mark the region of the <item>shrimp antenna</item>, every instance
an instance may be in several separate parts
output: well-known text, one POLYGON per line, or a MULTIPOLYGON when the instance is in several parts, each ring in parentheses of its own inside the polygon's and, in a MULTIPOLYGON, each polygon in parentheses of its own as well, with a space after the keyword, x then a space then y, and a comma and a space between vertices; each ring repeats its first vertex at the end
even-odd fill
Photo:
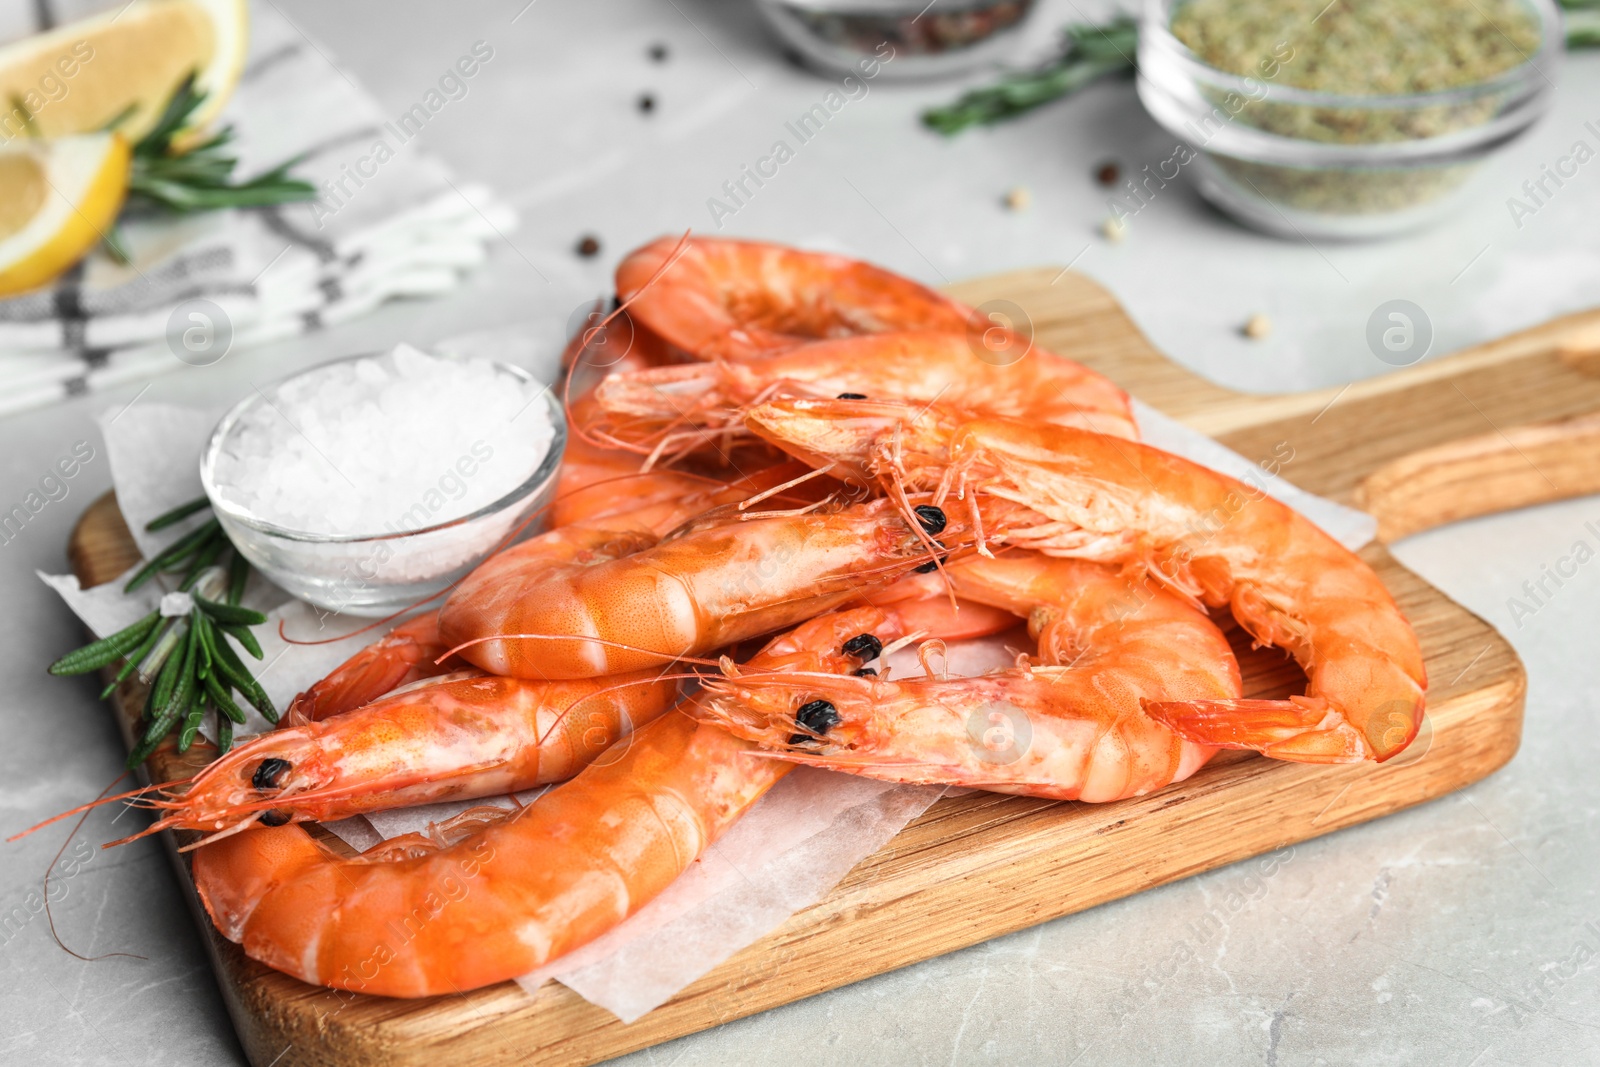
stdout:
MULTIPOLYGON (((685 231, 664 261, 640 287, 625 300, 621 301, 601 322, 592 327, 586 328, 582 335, 582 341, 573 362, 573 367, 568 369, 563 385, 563 407, 570 409, 571 389, 574 376, 573 369, 579 364, 593 339, 613 320, 621 314, 671 269, 687 250, 692 228, 685 231)), ((586 428, 574 420, 572 426, 579 438, 595 447, 608 447, 590 437, 586 428)))
POLYGON ((489 642, 517 640, 569 640, 590 642, 610 647, 656 657, 666 664, 679 663, 691 663, 704 666, 719 667, 721 662, 684 655, 674 655, 593 636, 581 635, 525 633, 491 635, 472 639, 450 648, 433 662, 437 664, 466 648, 489 642))
MULTIPOLYGON (((147 794, 164 790, 183 783, 189 779, 175 779, 170 781, 141 787, 130 791, 106 797, 104 792, 95 800, 58 814, 7 838, 7 843, 13 843, 38 831, 74 815, 81 814, 85 816, 94 809, 121 800, 143 800, 147 794)), ((119 776, 107 789, 111 788, 121 781, 123 776, 119 776)))
MULTIPOLYGON (((658 682, 677 680, 700 680, 702 676, 693 672, 676 674, 664 674, 651 678, 636 679, 617 683, 575 699, 559 712, 548 729, 537 737, 537 744, 542 746, 574 709, 581 704, 608 694, 637 686, 654 684, 658 682)), ((631 724, 628 733, 632 733, 631 724)))
MULTIPOLYGON (((82 961, 91 962, 119 956, 140 959, 149 959, 145 956, 124 952, 112 952, 88 957, 64 945, 54 922, 50 892, 50 878, 67 847, 77 835, 90 813, 90 809, 84 808, 79 819, 46 868, 43 880, 43 893, 48 924, 53 939, 62 950, 82 961)), ((101 791, 99 799, 105 799, 105 795, 125 778, 129 772, 123 771, 101 791)))

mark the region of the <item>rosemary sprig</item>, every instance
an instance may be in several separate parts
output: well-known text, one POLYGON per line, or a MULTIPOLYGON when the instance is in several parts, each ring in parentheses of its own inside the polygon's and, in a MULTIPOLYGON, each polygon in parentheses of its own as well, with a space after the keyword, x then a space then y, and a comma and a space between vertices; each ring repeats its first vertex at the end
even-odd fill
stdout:
MULTIPOLYGON (((193 606, 186 614, 164 618, 158 609, 122 630, 65 655, 50 666, 52 675, 81 675, 123 659, 122 667, 100 695, 106 697, 136 671, 149 687, 142 718, 144 729, 127 763, 130 770, 143 762, 174 729, 179 729, 178 752, 190 748, 208 711, 215 711, 219 754, 229 751, 235 724, 243 724, 246 716, 232 696, 236 692, 271 722, 277 722, 277 711, 265 691, 233 649, 229 637, 258 661, 264 654, 250 627, 264 623, 267 616, 239 605, 250 567, 213 518, 174 542, 141 568, 124 588, 133 591, 158 573, 180 574, 179 591, 190 593, 193 606), (233 553, 227 569, 216 564, 224 551, 233 553)), ((210 506, 202 496, 148 522, 146 530, 162 530, 210 506)))
MULTIPOLYGON (((990 125, 1017 117, 1045 103, 1068 96, 1105 76, 1134 70, 1137 47, 1137 23, 1129 17, 1120 17, 1104 25, 1075 24, 1064 30, 1064 49, 1056 59, 1038 69, 1005 73, 996 83, 969 91, 951 104, 926 110, 922 116, 923 124, 949 137, 975 125, 990 125)), ((1558 0, 1564 10, 1566 43, 1569 49, 1600 47, 1600 0, 1558 0)))
POLYGON ((1069 95, 1107 75, 1133 70, 1137 43, 1137 23, 1124 15, 1103 26, 1076 23, 1065 30, 1063 53, 1050 63, 1034 70, 1009 72, 994 84, 969 91, 952 104, 927 110, 922 115, 923 124, 949 137, 971 126, 992 124, 1019 116, 1047 102, 1069 95))
POLYGON ((1568 49, 1600 47, 1600 0, 1558 0, 1564 11, 1566 42, 1568 49))
POLYGON ((247 181, 235 182, 232 175, 238 160, 224 151, 235 137, 231 125, 192 145, 175 146, 174 142, 185 129, 191 116, 205 99, 205 92, 195 90, 193 73, 177 89, 155 126, 134 147, 129 185, 130 202, 183 213, 235 207, 261 206, 313 199, 317 189, 308 182, 290 177, 287 171, 300 161, 298 157, 247 181))

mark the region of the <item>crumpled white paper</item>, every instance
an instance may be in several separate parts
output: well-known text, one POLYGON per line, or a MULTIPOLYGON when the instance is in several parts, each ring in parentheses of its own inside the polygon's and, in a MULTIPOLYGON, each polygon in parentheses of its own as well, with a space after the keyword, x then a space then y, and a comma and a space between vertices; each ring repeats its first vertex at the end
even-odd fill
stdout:
POLYGON ((553 977, 626 1022, 634 1021, 743 948, 771 932, 799 910, 819 901, 862 859, 876 851, 943 794, 943 787, 905 786, 800 766, 783 779, 672 885, 628 920, 592 943, 517 981, 531 992, 553 977))
MULTIPOLYGON (((667 891, 609 934, 520 981, 530 991, 553 977, 629 1023, 657 1006, 737 952, 775 929, 796 912, 824 898, 854 866, 881 847, 944 792, 936 787, 903 786, 801 767, 781 781, 667 891)), ((148 520, 200 494, 198 459, 212 425, 199 411, 151 403, 106 412, 101 421, 119 503, 142 553, 147 556, 194 526, 203 516, 152 536, 142 529, 148 520)), ((269 624, 257 630, 266 655, 255 671, 279 708, 379 634, 375 631, 349 640, 319 645, 291 645, 277 636, 280 619, 292 638, 339 637, 364 623, 314 610, 255 576, 245 602, 269 614, 269 624)), ((1348 547, 1358 549, 1376 533, 1372 517, 1305 492, 1205 436, 1135 401, 1135 414, 1147 442, 1251 483, 1294 507, 1348 547)), ((166 590, 157 579, 131 596, 121 594, 122 580, 83 591, 75 577, 40 574, 99 637, 124 627, 152 609, 166 590)), ((341 820, 328 827, 358 850, 428 827, 475 805, 530 803, 539 790, 518 797, 436 804, 341 820)), ((1032 650, 1024 632, 977 641, 950 643, 934 670, 967 676, 1010 664, 1016 650, 1032 650)), ((540 348, 533 329, 512 329, 463 339, 458 347, 475 355, 525 364, 516 354, 540 348)), ((887 664, 902 678, 921 673, 914 647, 897 652, 887 664)), ((242 731, 267 729, 269 725, 247 709, 252 722, 242 731)))

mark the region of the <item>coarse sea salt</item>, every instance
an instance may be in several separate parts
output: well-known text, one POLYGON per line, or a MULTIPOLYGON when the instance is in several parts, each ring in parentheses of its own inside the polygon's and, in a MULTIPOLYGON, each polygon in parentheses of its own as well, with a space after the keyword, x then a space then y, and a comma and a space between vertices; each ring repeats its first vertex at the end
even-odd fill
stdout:
POLYGON ((487 361, 438 358, 404 344, 385 355, 329 364, 283 382, 239 418, 217 459, 213 480, 222 497, 263 521, 295 532, 319 535, 379 535, 418 530, 467 516, 511 493, 531 476, 549 451, 554 434, 548 405, 534 402, 545 387, 519 379, 487 361))

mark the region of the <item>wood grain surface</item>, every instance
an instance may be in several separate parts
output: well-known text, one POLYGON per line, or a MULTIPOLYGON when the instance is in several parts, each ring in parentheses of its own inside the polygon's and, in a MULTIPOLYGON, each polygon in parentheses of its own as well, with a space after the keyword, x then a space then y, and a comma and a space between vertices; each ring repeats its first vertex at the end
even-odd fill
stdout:
MULTIPOLYGON (((1101 806, 975 793, 939 802, 845 878, 832 894, 686 988, 668 1003, 628 1026, 554 982, 530 996, 511 983, 454 996, 402 1001, 314 988, 247 959, 197 910, 235 1026, 254 1065, 588 1064, 700 1030, 1426 801, 1483 778, 1510 759, 1519 745, 1525 675, 1512 649, 1491 627, 1413 575, 1376 544, 1364 551, 1418 632, 1431 679, 1428 721, 1416 744, 1385 766, 1321 767, 1225 753, 1193 778, 1148 797, 1101 806)), ((1247 396, 1201 380, 1158 354, 1105 290, 1079 275, 1039 269, 965 283, 951 291, 972 304, 1000 298, 1022 306, 1040 344, 1101 369, 1146 401, 1257 460, 1280 462, 1282 475, 1314 492, 1375 507, 1385 534, 1412 532, 1456 517, 1593 490, 1593 471, 1533 491, 1503 450, 1485 446, 1516 427, 1600 410, 1600 379, 1586 360, 1600 312, 1577 316, 1344 389, 1287 396, 1247 396), (1478 455, 1502 474, 1503 500, 1472 486, 1478 510, 1462 510, 1461 497, 1478 455), (1480 439, 1416 460, 1406 456, 1468 438, 1480 439)), ((68 547, 74 569, 87 586, 124 572, 138 555, 110 495, 88 508, 68 547)), ((1283 654, 1238 643, 1249 695, 1280 696, 1305 680, 1283 654)), ((144 695, 126 684, 113 701, 126 738, 144 695)), ((153 756, 151 773, 169 779, 192 769, 168 748, 153 756)), ((1553 444, 1539 456, 1553 464, 1568 453, 1553 444)), ((188 865, 173 853, 186 886, 188 865)))

